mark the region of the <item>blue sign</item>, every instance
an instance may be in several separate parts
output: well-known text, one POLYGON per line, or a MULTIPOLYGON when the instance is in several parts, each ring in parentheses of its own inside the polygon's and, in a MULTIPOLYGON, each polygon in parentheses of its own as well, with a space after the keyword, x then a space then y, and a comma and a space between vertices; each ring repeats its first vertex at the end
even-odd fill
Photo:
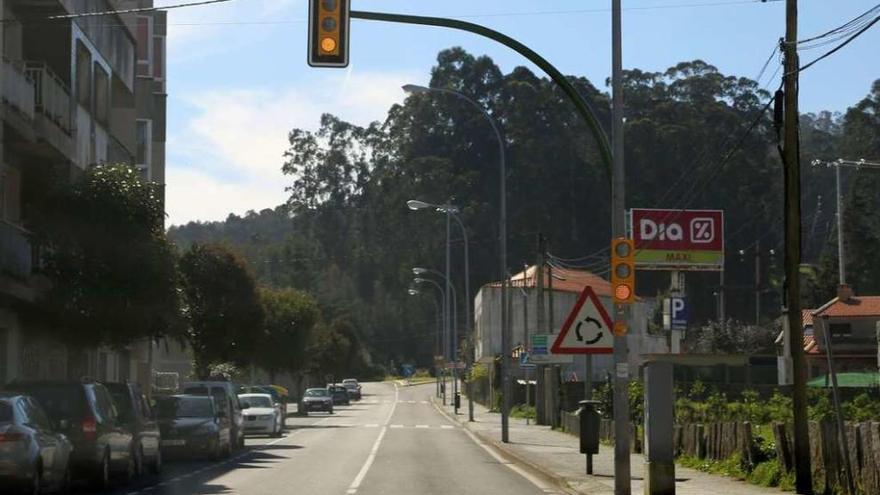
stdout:
POLYGON ((688 325, 688 309, 685 297, 672 297, 670 300, 670 304, 671 326, 673 330, 686 330, 688 325))
POLYGON ((402 370, 402 375, 406 378, 408 378, 415 374, 415 366, 410 364, 405 364, 401 366, 402 370))
POLYGON ((537 366, 534 364, 529 362, 529 356, 528 352, 522 352, 519 356, 519 365, 521 369, 531 369, 537 366))

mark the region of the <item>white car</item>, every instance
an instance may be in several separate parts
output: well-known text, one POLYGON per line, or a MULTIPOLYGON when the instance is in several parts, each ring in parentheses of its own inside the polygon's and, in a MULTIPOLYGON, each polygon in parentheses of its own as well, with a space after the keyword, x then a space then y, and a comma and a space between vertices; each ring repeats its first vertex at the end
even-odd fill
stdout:
POLYGON ((272 436, 281 436, 284 426, 284 420, 281 413, 280 408, 276 406, 272 398, 269 394, 255 394, 242 394, 238 395, 239 400, 243 406, 247 403, 248 407, 243 409, 243 416, 244 431, 245 435, 255 435, 264 434, 272 436))

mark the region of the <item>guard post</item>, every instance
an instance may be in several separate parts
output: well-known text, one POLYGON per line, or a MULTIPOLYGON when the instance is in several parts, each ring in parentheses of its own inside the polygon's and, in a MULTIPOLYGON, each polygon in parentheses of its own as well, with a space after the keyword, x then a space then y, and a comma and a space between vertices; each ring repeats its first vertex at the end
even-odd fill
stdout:
POLYGON ((674 403, 673 376, 673 364, 669 362, 651 361, 645 364, 645 416, 644 420, 645 430, 645 472, 644 495, 675 495, 675 473, 673 435, 673 407, 674 403))
POLYGON ((592 456, 599 453, 599 433, 600 417, 597 409, 601 401, 589 400, 583 400, 579 402, 579 409, 577 413, 579 417, 580 433, 580 452, 586 455, 586 474, 590 475, 593 474, 593 461, 592 456))

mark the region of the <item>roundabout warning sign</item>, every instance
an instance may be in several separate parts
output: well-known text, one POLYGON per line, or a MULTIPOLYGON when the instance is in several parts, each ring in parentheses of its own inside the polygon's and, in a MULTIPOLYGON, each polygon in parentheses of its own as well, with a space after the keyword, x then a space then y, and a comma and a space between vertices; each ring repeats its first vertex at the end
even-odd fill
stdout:
POLYGON ((591 287, 587 286, 582 292, 563 325, 551 348, 551 352, 555 354, 609 354, 613 352, 613 326, 607 312, 591 287))

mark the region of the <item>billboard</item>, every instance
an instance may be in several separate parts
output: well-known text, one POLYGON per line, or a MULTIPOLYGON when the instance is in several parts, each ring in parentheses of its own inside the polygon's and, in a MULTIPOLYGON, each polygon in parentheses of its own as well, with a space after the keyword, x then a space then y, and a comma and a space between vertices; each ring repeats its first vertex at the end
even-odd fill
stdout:
POLYGON ((724 226, 722 210, 675 210, 653 209, 632 209, 630 215, 631 238, 634 240, 636 265, 639 269, 652 270, 722 270, 724 258, 724 226))

